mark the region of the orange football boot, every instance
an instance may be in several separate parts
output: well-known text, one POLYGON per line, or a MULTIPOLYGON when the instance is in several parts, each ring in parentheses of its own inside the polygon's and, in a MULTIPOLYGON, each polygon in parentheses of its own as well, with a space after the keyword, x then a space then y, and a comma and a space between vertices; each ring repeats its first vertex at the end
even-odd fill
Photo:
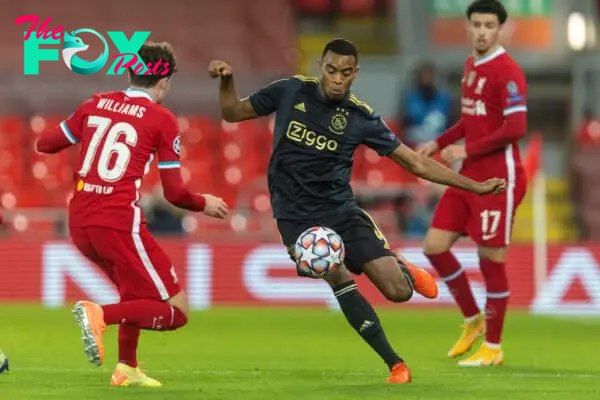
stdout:
POLYGON ((414 283, 414 288, 416 292, 427 298, 431 299, 435 299, 438 295, 438 287, 436 282, 432 275, 425 270, 411 263, 402 256, 398 256, 400 262, 404 264, 407 268, 413 279, 414 283))
POLYGON ((386 383, 402 384, 406 384, 411 382, 412 380, 411 372, 406 363, 402 362, 399 362, 392 367, 391 371, 391 375, 387 378, 386 383))
POLYGON ((102 365, 104 358, 103 334, 107 331, 107 327, 104 321, 103 310, 98 304, 88 301, 80 301, 74 304, 72 311, 74 319, 79 325, 81 330, 81 336, 84 346, 84 350, 87 355, 89 360, 93 365, 98 366, 102 365))

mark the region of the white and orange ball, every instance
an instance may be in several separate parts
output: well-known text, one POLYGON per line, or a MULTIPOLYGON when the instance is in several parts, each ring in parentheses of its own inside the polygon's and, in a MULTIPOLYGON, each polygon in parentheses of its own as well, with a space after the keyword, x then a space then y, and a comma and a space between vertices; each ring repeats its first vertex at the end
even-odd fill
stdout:
POLYGON ((344 262, 345 252, 345 247, 342 238, 336 232, 329 228, 320 226, 316 226, 308 229, 301 233, 296 241, 294 249, 294 255, 298 268, 307 275, 315 277, 323 277, 339 269, 344 262))

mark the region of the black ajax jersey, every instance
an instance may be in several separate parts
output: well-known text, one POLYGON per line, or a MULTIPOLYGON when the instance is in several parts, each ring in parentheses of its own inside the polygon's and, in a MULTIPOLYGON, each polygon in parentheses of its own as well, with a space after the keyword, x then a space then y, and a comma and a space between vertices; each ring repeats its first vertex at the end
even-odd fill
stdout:
POLYGON ((320 91, 318 79, 301 76, 294 77, 273 82, 250 96, 249 100, 256 112, 262 116, 276 112, 272 151, 268 172, 268 181, 272 208, 276 219, 316 219, 341 213, 358 208, 350 185, 354 150, 361 144, 367 145, 382 156, 388 155, 400 145, 400 141, 379 116, 375 115, 370 107, 352 94, 337 104, 326 100, 320 91))

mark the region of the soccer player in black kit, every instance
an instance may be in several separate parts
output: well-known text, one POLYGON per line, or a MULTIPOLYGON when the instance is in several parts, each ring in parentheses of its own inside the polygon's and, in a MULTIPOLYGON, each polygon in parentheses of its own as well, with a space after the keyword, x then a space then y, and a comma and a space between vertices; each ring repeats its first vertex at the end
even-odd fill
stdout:
POLYGON ((394 351, 387 339, 375 310, 359 292, 351 274, 365 274, 386 298, 394 302, 407 302, 415 291, 428 298, 437 298, 437 286, 432 276, 393 253, 387 241, 371 217, 357 206, 350 184, 354 149, 363 144, 390 158, 419 177, 479 194, 500 193, 505 190, 506 181, 494 178, 481 183, 460 175, 427 157, 419 155, 401 143, 381 118, 365 103, 350 93, 350 87, 359 70, 357 49, 350 41, 335 38, 325 46, 320 62, 321 79, 297 76, 273 82, 247 98, 240 99, 236 91, 231 67, 223 61, 212 61, 209 66, 209 76, 220 79, 219 101, 223 119, 230 122, 242 121, 276 113, 272 153, 268 170, 268 182, 274 216, 283 242, 294 261, 292 249, 299 234, 311 226, 326 226, 337 232, 342 238, 346 247, 345 266, 330 274, 324 278, 331 287, 349 323, 385 362, 392 373, 386 381, 392 383, 410 383, 411 373, 403 359, 394 351))

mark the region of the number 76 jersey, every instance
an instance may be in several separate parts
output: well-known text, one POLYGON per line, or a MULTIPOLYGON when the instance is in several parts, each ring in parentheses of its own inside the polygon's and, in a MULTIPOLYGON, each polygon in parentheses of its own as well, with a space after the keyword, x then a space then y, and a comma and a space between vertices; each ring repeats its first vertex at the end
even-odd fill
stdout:
POLYGON ((143 177, 149 170, 154 158, 158 157, 158 168, 180 168, 180 137, 176 117, 162 105, 153 102, 149 94, 141 90, 129 89, 125 91, 99 93, 83 103, 72 115, 60 124, 61 130, 71 143, 81 145, 76 174, 76 186, 69 208, 70 227, 101 226, 117 230, 137 233, 146 220, 138 204, 143 177))

